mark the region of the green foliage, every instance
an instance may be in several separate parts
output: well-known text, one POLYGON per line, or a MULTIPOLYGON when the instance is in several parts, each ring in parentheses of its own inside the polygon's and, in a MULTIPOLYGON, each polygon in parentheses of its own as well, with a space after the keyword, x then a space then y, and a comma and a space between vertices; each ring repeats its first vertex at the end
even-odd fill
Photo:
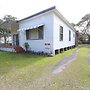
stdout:
POLYGON ((24 46, 26 50, 27 52, 30 46, 27 41, 26 43, 25 41, 24 46))
POLYGON ((9 37, 11 36, 11 31, 8 29, 6 28, 10 27, 10 28, 12 27, 7 24, 11 24, 14 20, 15 22, 17 18, 10 15, 5 15, 3 19, 0 19, 0 39, 3 38, 5 39, 3 40, 6 45, 8 38, 9 37))
POLYGON ((11 37, 11 32, 9 30, 0 28, 0 38, 2 38, 3 36, 4 40, 5 45, 7 43, 7 39, 10 35, 11 37))
POLYGON ((79 40, 82 41, 84 40, 83 36, 80 36, 79 40))
POLYGON ((5 21, 16 21, 17 18, 13 16, 9 15, 5 15, 3 19, 5 21))
MULTIPOLYGON (((81 18, 81 20, 74 26, 75 28, 78 29, 79 32, 80 32, 81 35, 86 35, 90 37, 90 14, 86 14, 84 17, 81 18)), ((87 40, 90 41, 90 38, 87 40)), ((84 37, 82 36, 82 37, 84 37)), ((81 39, 81 38, 80 38, 81 39)))
POLYGON ((88 41, 88 36, 86 35, 80 35, 79 40, 82 41, 88 41))

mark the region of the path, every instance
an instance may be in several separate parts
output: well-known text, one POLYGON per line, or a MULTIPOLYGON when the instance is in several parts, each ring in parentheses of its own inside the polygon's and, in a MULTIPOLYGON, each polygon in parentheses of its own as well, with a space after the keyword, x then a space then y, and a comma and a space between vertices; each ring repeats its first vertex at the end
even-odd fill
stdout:
POLYGON ((53 74, 56 74, 61 72, 65 69, 68 64, 75 60, 76 60, 77 56, 78 53, 80 49, 78 49, 71 54, 65 57, 61 60, 57 62, 53 69, 53 74))

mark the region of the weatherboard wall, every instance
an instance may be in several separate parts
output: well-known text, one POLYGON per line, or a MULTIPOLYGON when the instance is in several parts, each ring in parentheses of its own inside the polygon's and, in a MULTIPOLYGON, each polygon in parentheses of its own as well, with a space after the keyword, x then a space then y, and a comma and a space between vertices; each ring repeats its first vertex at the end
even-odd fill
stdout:
POLYGON ((49 13, 43 14, 45 15, 41 15, 37 17, 36 17, 21 21, 20 23, 19 21, 19 29, 27 28, 32 26, 32 27, 36 26, 40 24, 44 24, 44 36, 43 40, 26 40, 26 30, 23 30, 19 31, 19 41, 20 47, 21 45, 24 49, 24 43, 27 42, 29 43, 30 47, 30 49, 36 51, 36 52, 40 51, 49 52, 53 51, 53 14, 48 12, 49 13), (50 43, 50 49, 46 49, 45 43, 50 43))
POLYGON ((29 49, 36 51, 36 52, 41 51, 48 52, 48 53, 52 52, 54 56, 55 54, 55 50, 59 50, 59 49, 71 46, 74 46, 75 44, 75 31, 70 28, 65 22, 66 21, 61 20, 61 18, 57 15, 58 14, 52 11, 49 11, 43 14, 41 14, 37 16, 23 20, 19 22, 19 30, 20 28, 19 35, 19 42, 20 46, 24 48, 24 43, 27 42, 29 43, 30 47, 29 49), (30 27, 32 27, 40 25, 41 24, 45 25, 44 26, 44 36, 43 40, 26 40, 26 30, 22 30, 22 29, 30 27), (63 26, 63 41, 60 41, 60 25, 63 26), (71 41, 69 41, 69 31, 71 31, 71 41), (48 50, 45 44, 47 43, 51 44, 49 45, 49 49, 48 50))
POLYGON ((67 47, 70 46, 76 45, 75 44, 75 31, 74 31, 63 22, 59 17, 57 17, 59 16, 54 13, 53 15, 54 19, 54 25, 53 23, 54 27, 53 36, 53 40, 54 44, 53 42, 54 48, 54 50, 67 47), (64 27, 63 28, 63 41, 60 41, 60 26, 64 27), (71 41, 69 41, 69 31, 71 31, 71 41))

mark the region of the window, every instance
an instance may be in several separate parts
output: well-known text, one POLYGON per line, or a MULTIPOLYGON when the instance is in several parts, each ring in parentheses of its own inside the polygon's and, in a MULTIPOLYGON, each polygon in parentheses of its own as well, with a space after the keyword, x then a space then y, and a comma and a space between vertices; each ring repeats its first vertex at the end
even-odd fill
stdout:
POLYGON ((40 26, 38 29, 38 39, 43 39, 43 26, 40 26))
POLYGON ((26 39, 29 40, 29 39, 32 40, 36 40, 43 39, 43 26, 39 26, 41 27, 33 28, 35 29, 26 30, 26 39))
POLYGON ((69 41, 71 41, 71 31, 69 29, 69 41))
POLYGON ((26 30, 26 38, 28 41, 29 37, 29 30, 26 30))
POLYGON ((63 41, 63 28, 64 27, 60 26, 60 41, 63 41))

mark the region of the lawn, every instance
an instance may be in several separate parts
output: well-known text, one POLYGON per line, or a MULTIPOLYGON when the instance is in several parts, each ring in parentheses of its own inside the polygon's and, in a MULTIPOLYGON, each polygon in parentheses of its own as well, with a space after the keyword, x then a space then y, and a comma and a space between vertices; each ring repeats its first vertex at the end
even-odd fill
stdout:
POLYGON ((57 61, 58 61, 64 57, 65 56, 70 54, 74 51, 77 49, 75 49, 69 50, 60 54, 59 54, 54 57, 47 57, 43 56, 33 55, 22 53, 12 53, 4 52, 0 51, 0 89, 3 90, 90 90, 90 65, 89 67, 87 59, 88 57, 88 49, 83 47, 82 49, 82 46, 78 55, 77 60, 74 61, 68 65, 66 69, 62 72, 54 75, 52 72, 52 70, 57 61))
POLYGON ((57 75, 57 78, 55 78, 55 83, 56 83, 54 88, 56 89, 50 89, 53 90, 58 90, 58 89, 57 88, 57 87, 61 88, 59 90, 85 90, 90 90, 90 67, 88 63, 88 49, 83 47, 84 48, 81 48, 77 58, 75 61, 68 65, 66 69, 61 73, 57 75))

